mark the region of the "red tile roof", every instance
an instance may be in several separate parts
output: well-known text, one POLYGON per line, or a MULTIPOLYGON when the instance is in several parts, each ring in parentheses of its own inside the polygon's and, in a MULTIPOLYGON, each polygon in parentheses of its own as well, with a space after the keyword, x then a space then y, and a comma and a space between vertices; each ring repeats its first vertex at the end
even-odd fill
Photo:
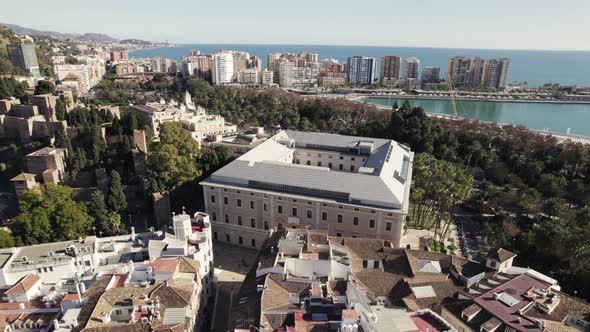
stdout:
POLYGON ((22 278, 9 289, 4 293, 7 294, 18 294, 25 293, 31 289, 40 279, 37 275, 29 274, 22 278))
POLYGON ((153 268, 154 272, 163 272, 174 273, 177 269, 178 264, 178 260, 175 258, 171 259, 158 259, 154 261, 149 263, 148 265, 153 268))

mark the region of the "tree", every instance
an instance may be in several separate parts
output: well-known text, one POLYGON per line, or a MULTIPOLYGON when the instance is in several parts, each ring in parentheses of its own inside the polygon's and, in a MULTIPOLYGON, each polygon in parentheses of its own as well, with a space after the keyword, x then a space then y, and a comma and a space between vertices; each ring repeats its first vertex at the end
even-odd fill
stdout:
POLYGON ((65 120, 66 112, 66 106, 64 101, 60 98, 58 98, 56 102, 55 111, 57 120, 61 121, 65 120))
POLYGON ((13 247, 15 246, 15 242, 10 233, 5 230, 1 229, 0 230, 0 248, 8 248, 13 247))
POLYGON ((127 208, 127 204, 126 200, 121 184, 121 179, 119 173, 114 170, 111 173, 111 179, 107 194, 107 198, 106 203, 108 207, 111 211, 118 212, 127 208))
POLYGON ((55 92, 55 86, 52 82, 44 80, 40 80, 42 81, 38 81, 34 91, 35 95, 50 94, 54 94, 55 92))
POLYGON ((155 175, 159 187, 164 190, 170 190, 180 185, 193 180, 201 175, 201 171, 197 165, 197 159, 200 155, 199 149, 197 144, 186 131, 184 131, 179 123, 169 122, 163 124, 159 135, 160 141, 154 144, 148 157, 148 167, 155 175))
POLYGON ((82 203, 78 203, 72 200, 71 195, 72 191, 69 187, 53 184, 48 184, 25 191, 19 201, 19 208, 20 212, 9 226, 17 244, 22 245, 70 240, 88 235, 94 219, 87 213, 86 206, 82 203))
POLYGON ((473 184, 473 177, 464 169, 456 166, 452 163, 436 159, 433 155, 422 153, 415 156, 414 163, 414 184, 411 194, 412 211, 411 220, 417 225, 430 228, 434 227, 436 235, 444 239, 450 223, 452 213, 457 205, 466 199, 470 191, 473 184))
POLYGON ((101 235, 110 235, 110 227, 108 217, 107 215, 109 212, 106 205, 104 194, 99 190, 97 190, 92 193, 91 200, 88 204, 88 209, 90 214, 94 219, 95 223, 94 224, 96 234, 101 235))

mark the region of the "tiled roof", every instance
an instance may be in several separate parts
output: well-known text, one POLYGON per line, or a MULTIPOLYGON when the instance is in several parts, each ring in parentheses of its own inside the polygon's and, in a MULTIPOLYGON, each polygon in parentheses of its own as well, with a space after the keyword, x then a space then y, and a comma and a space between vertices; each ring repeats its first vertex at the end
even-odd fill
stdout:
POLYGON ((20 294, 25 293, 31 289, 40 279, 37 275, 29 274, 22 278, 9 289, 4 293, 7 294, 20 294))
POLYGON ((148 266, 152 267, 154 272, 165 273, 173 273, 177 271, 178 264, 178 260, 175 258, 160 258, 148 263, 148 266))
POLYGON ((539 310, 534 306, 524 313, 528 317, 552 321, 562 322, 568 314, 582 320, 590 321, 590 304, 582 300, 561 292, 555 292, 559 297, 560 301, 557 307, 549 314, 539 310))
POLYGON ((30 181, 35 179, 35 174, 28 173, 24 173, 24 172, 19 174, 10 180, 11 181, 30 181))
POLYGON ((496 249, 491 249, 488 253, 487 257, 495 259, 502 263, 516 256, 517 255, 513 253, 502 248, 494 248, 496 249))

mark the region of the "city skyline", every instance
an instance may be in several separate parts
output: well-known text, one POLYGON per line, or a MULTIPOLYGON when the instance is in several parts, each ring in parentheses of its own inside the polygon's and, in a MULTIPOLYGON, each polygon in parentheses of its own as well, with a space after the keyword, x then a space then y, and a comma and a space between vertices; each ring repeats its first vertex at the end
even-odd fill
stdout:
POLYGON ((590 3, 576 0, 570 1, 570 6, 543 1, 534 2, 526 0, 514 5, 504 0, 497 4, 478 4, 476 9, 473 4, 460 0, 450 5, 432 1, 418 5, 395 2, 374 1, 369 4, 359 4, 349 1, 334 3, 312 4, 316 10, 308 11, 303 3, 298 5, 268 3, 252 8, 232 0, 222 4, 183 4, 177 1, 140 7, 138 1, 129 1, 121 3, 108 0, 100 4, 89 4, 82 8, 69 0, 63 2, 58 11, 49 16, 43 14, 55 11, 51 4, 35 1, 33 5, 11 4, 13 10, 0 14, 0 21, 40 30, 50 30, 66 33, 104 33, 120 39, 133 38, 186 44, 195 43, 225 43, 319 45, 405 46, 410 47, 548 50, 590 50, 590 45, 578 42, 584 39, 584 32, 590 30, 590 22, 584 18, 584 9, 590 9, 590 3), (560 38, 564 31, 568 31, 569 38, 560 38), (332 29, 317 29, 318 26, 330 26, 332 29), (553 22, 542 26, 538 22, 553 22), (520 38, 525 31, 527 38, 520 38), (108 23, 103 17, 109 17, 108 23))

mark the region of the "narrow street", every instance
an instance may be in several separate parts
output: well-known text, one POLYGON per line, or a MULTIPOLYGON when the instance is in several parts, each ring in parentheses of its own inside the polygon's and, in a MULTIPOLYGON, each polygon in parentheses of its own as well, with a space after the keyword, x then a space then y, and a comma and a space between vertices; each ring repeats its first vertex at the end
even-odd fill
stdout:
POLYGON ((212 323, 211 330, 217 332, 227 332, 230 318, 230 311, 233 300, 233 295, 237 293, 246 274, 249 270, 257 254, 256 250, 231 245, 221 242, 216 241, 214 244, 214 255, 215 269, 214 274, 217 281, 216 286, 216 296, 214 312, 212 319, 212 323))

